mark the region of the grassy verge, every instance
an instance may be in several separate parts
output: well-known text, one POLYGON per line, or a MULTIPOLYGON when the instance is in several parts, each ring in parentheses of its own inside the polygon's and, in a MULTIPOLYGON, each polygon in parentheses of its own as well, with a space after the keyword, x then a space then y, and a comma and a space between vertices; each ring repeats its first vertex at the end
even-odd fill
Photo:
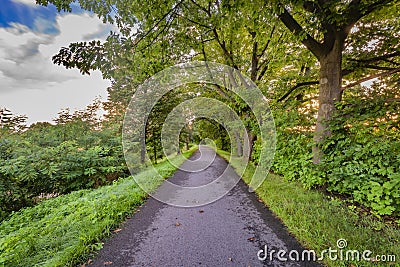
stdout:
MULTIPOLYGON (((345 239, 348 245, 343 251, 343 260, 330 260, 326 253, 323 263, 328 266, 400 266, 400 229, 394 226, 387 225, 370 216, 360 216, 352 211, 340 201, 333 199, 329 199, 324 193, 314 190, 306 190, 299 183, 289 182, 277 175, 269 174, 263 183, 256 191, 259 197, 282 221, 303 246, 316 251, 317 256, 321 255, 322 251, 330 248, 337 249, 337 239, 345 239), (370 258, 380 255, 395 255, 397 262, 378 262, 376 257, 370 262, 364 261, 346 260, 346 250, 357 250, 361 253, 366 250, 372 251, 370 258)), ((242 162, 239 158, 232 158, 230 162, 239 174, 243 172, 242 162)), ((245 171, 243 179, 246 183, 250 182, 255 166, 249 166, 245 171)), ((218 154, 228 160, 230 156, 227 152, 218 150, 218 154)), ((348 259, 352 258, 349 253, 348 259)))
MULTIPOLYGON (((102 247, 101 239, 110 234, 111 230, 115 227, 134 211, 137 206, 141 205, 148 195, 139 188, 132 177, 119 180, 110 186, 106 186, 93 190, 82 190, 41 202, 36 206, 24 209, 14 214, 7 220, 3 221, 0 225, 0 266, 74 266, 84 261, 90 253, 102 247)), ((155 166, 157 170, 165 179, 173 174, 176 168, 167 161, 164 161, 155 166)), ((137 174, 143 180, 152 173, 145 170, 137 174)), ((197 146, 182 154, 187 157, 195 151, 197 146)), ((184 158, 175 158, 174 164, 179 165, 183 163, 184 158)), ((154 190, 160 184, 153 184, 154 190)))

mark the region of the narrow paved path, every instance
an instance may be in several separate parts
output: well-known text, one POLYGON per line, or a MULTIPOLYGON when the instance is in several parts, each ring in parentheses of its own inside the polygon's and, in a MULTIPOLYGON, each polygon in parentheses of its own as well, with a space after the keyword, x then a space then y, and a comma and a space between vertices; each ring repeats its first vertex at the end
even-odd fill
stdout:
MULTIPOLYGON (((259 260, 257 256, 258 251, 267 245, 269 251, 282 249, 286 251, 295 250, 301 253, 303 249, 295 239, 289 235, 285 228, 257 198, 254 193, 249 193, 246 185, 241 180, 230 192, 217 201, 204 206, 192 208, 180 208, 167 205, 151 198, 129 219, 121 226, 122 230, 108 240, 93 261, 91 266, 181 266, 305 266, 318 266, 312 262, 278 261, 276 255, 271 262, 268 257, 265 261, 259 260)), ((216 156, 211 165, 203 171, 190 174, 184 171, 178 171, 169 179, 172 183, 190 186, 208 183, 211 179, 215 179, 227 168, 231 169, 230 175, 236 175, 224 159, 216 156)), ((193 160, 201 156, 197 151, 190 159, 193 160)), ((203 153, 213 154, 212 150, 202 149, 203 153)), ((193 164, 188 160, 185 164, 193 164)))

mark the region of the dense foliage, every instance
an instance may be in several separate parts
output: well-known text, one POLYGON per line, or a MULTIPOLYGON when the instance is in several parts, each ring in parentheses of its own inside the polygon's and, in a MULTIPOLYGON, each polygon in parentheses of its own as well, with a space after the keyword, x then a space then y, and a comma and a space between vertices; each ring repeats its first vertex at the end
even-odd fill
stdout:
MULTIPOLYGON (((136 183, 133 177, 116 181, 111 185, 105 186, 92 190, 80 190, 45 201, 33 207, 23 209, 13 214, 8 220, 4 220, 0 225, 0 266, 68 266, 76 266, 87 260, 88 255, 102 248, 102 238, 111 234, 111 232, 126 216, 131 215, 134 210, 143 203, 147 195, 136 183)), ((168 161, 163 161, 155 167, 164 179, 171 176, 178 166, 183 163, 185 158, 176 157, 172 159, 172 164, 168 161)), ((150 188, 155 189, 158 185, 154 179, 149 179, 149 175, 153 174, 145 169, 139 175, 141 179, 147 179, 153 182, 150 188)), ((183 153, 186 158, 197 149, 195 147, 183 153)))
POLYGON ((94 104, 88 106, 86 110, 77 111, 72 114, 67 110, 61 111, 55 120, 57 124, 43 123, 34 124, 24 131, 10 130, 5 122, 0 129, 2 133, 0 144, 0 213, 1 218, 12 211, 16 211, 23 207, 32 205, 43 199, 71 192, 76 190, 93 188, 107 184, 128 174, 122 151, 121 138, 118 132, 111 127, 99 129, 99 121, 95 114, 99 107, 99 103, 95 100, 94 104))
POLYGON ((334 119, 329 125, 333 135, 325 141, 324 148, 327 153, 324 162, 325 173, 328 190, 352 196, 354 200, 362 203, 370 207, 377 213, 381 215, 400 215, 400 130, 399 125, 400 103, 393 100, 397 90, 389 90, 387 85, 376 85, 370 89, 376 92, 368 93, 363 90, 350 92, 346 95, 344 102, 340 105, 334 119))
MULTIPOLYGON (((119 27, 119 33, 111 33, 104 43, 97 41, 74 43, 62 49, 52 60, 69 68, 78 68, 84 75, 95 69, 102 71, 103 77, 111 80, 108 101, 102 104, 97 100, 83 110, 72 112, 67 109, 61 111, 53 123, 36 123, 27 127, 26 116, 14 115, 6 108, 0 110, 0 265, 19 266, 37 265, 58 266, 72 265, 83 262, 84 255, 102 247, 101 238, 145 199, 145 195, 128 175, 121 142, 122 120, 130 99, 138 86, 146 79, 169 66, 194 60, 212 61, 226 64, 248 76, 258 86, 269 101, 275 119, 277 142, 272 171, 285 178, 267 179, 271 184, 259 188, 261 198, 279 206, 274 212, 282 214, 296 235, 322 249, 328 245, 323 238, 327 232, 343 225, 341 220, 327 220, 333 213, 348 214, 344 207, 314 191, 299 190, 298 183, 307 189, 315 188, 346 201, 350 208, 369 212, 379 218, 383 216, 397 222, 400 215, 400 74, 400 2, 390 0, 312 1, 212 1, 206 0, 141 2, 120 0, 78 0, 81 6, 119 27), (312 205, 307 202, 324 201, 318 218, 314 220, 312 205), (101 120, 97 114, 102 105, 107 112, 101 120), (296 218, 305 218, 305 228, 296 218), (362 83, 374 79, 375 83, 367 85, 362 83)), ((165 118, 172 109, 184 101, 197 96, 215 98, 232 108, 243 122, 251 143, 251 168, 266 159, 260 158, 261 144, 255 118, 249 106, 230 90, 235 82, 228 81, 225 88, 216 85, 194 84, 180 87, 164 96, 151 112, 145 131, 146 146, 141 147, 140 156, 146 151, 164 177, 171 175, 175 168, 162 160, 161 132, 165 118)), ((232 140, 222 125, 210 119, 202 118, 187 123, 182 130, 177 154, 191 143, 211 139, 218 149, 234 152, 236 168, 242 161, 244 132, 236 132, 232 140)), ((369 226, 377 221, 368 219, 369 232, 363 233, 363 223, 357 226, 363 249, 368 248, 370 233, 383 227, 369 226)), ((61 10, 69 10, 73 0, 36 0, 41 4, 53 3, 61 10)), ((352 225, 363 220, 351 213, 351 219, 339 233, 349 234, 352 225)), ((384 237, 373 246, 387 248, 381 244, 393 242, 394 237, 384 237)), ((336 234, 329 233, 329 245, 335 246, 336 234)))
MULTIPOLYGON (((114 81, 109 93, 114 100, 120 96, 133 91, 138 82, 167 66, 192 60, 208 60, 226 64, 248 75, 263 91, 274 111, 276 122, 278 139, 276 156, 273 170, 291 180, 299 180, 308 188, 317 186, 353 199, 371 208, 375 214, 398 215, 398 128, 387 126, 397 122, 399 96, 396 92, 398 85, 400 24, 398 18, 400 10, 398 1, 387 0, 317 1, 224 1, 193 0, 189 1, 154 1, 145 6, 134 0, 129 6, 125 1, 98 1, 78 0, 82 7, 95 13, 102 19, 117 24, 121 33, 111 33, 106 42, 74 43, 54 56, 53 61, 68 68, 78 68, 83 74, 95 68, 101 70, 104 76, 114 81), (364 82, 378 77, 382 87, 359 86, 364 82), (391 92, 389 97, 384 91, 391 92), (119 15, 113 16, 114 10, 119 15)), ((251 157, 257 164, 261 147, 251 110, 225 88, 214 87, 200 90, 201 95, 216 98, 226 103, 235 110, 244 122, 252 145, 251 157)), ((213 128, 202 122, 199 131, 203 136, 207 130, 220 146, 225 146, 224 136, 216 137, 213 128)), ((54 3, 60 10, 68 10, 72 0, 38 0, 40 4, 54 3)), ((237 140, 229 140, 238 147, 237 154, 242 154, 237 140)), ((243 133, 237 133, 238 140, 243 133)))
MULTIPOLYGON (((124 173, 118 135, 123 114, 130 98, 139 84, 165 67, 193 60, 206 60, 224 63, 246 74, 258 85, 269 100, 275 115, 278 140, 273 170, 291 180, 299 180, 308 188, 319 187, 352 199, 370 208, 377 215, 399 215, 399 209, 399 133, 398 122, 399 96, 397 92, 399 85, 399 2, 390 0, 342 1, 223 1, 154 1, 145 5, 138 1, 120 1, 78 0, 79 4, 104 20, 115 24, 119 29, 118 33, 111 33, 104 43, 97 41, 74 43, 61 49, 53 59, 56 64, 61 64, 68 68, 77 68, 84 74, 94 69, 100 70, 104 77, 112 80, 106 118, 112 130, 88 119, 93 112, 71 115, 67 112, 61 113, 55 126, 42 125, 46 134, 41 136, 39 125, 23 133, 23 141, 7 137, 1 142, 1 155, 6 161, 1 168, 3 197, 9 203, 30 192, 26 199, 22 197, 18 207, 25 205, 40 193, 63 193, 80 188, 86 188, 104 184, 108 176, 118 176, 124 173), (370 87, 360 84, 378 77, 381 84, 370 87), (41 183, 37 177, 43 177, 55 183, 41 183), (28 166, 33 170, 28 173, 18 166, 28 166)), ((160 132, 162 121, 173 106, 192 95, 214 97, 230 106, 243 121, 251 142, 251 159, 256 163, 260 161, 259 154, 261 146, 252 112, 238 97, 224 87, 199 85, 165 96, 165 101, 156 107, 146 127, 147 148, 155 162, 161 157, 160 132)), ((228 149, 232 147, 241 155, 240 140, 245 133, 237 133, 237 139, 228 141, 225 133, 221 128, 204 121, 195 124, 193 133, 188 130, 181 137, 212 138, 220 148, 228 149)), ((7 110, 2 112, 8 131, 23 131, 18 126, 23 117, 10 119, 7 110)), ((70 11, 71 0, 37 0, 39 4, 55 4, 59 10, 70 11)))
POLYGON ((397 92, 396 87, 391 87, 384 83, 376 83, 368 90, 361 87, 345 93, 343 101, 337 108, 333 120, 329 122, 330 135, 324 142, 322 146, 324 153, 323 161, 318 165, 313 165, 311 146, 313 136, 310 129, 313 125, 312 118, 304 114, 299 114, 296 110, 290 109, 283 113, 277 113, 276 120, 278 127, 278 138, 277 151, 273 167, 274 172, 284 175, 287 179, 301 181, 307 188, 316 187, 326 188, 329 192, 339 193, 344 197, 362 204, 370 209, 377 215, 392 215, 399 216, 400 208, 400 181, 399 177, 400 167, 400 146, 399 123, 400 105, 396 98, 397 92))
MULTIPOLYGON (((337 196, 327 196, 323 191, 306 189, 298 182, 288 183, 286 179, 279 175, 269 174, 263 183, 256 191, 258 198, 268 204, 268 208, 274 212, 285 224, 289 231, 305 246, 313 249, 319 254, 328 247, 336 248, 338 237, 346 236, 347 249, 362 251, 369 250, 382 255, 386 254, 399 255, 400 248, 397 244, 400 237, 400 232, 396 225, 390 225, 376 219, 376 216, 370 215, 359 216, 357 211, 346 207, 337 196)), ((218 151, 218 154, 228 160, 237 173, 243 173, 243 180, 249 184, 256 167, 251 163, 245 170, 240 157, 230 157, 230 154, 224 151, 218 151)), ((361 261, 351 258, 339 260, 326 257, 322 260, 323 266, 340 267, 359 266, 361 261)), ((388 262, 363 261, 361 265, 367 267, 392 265, 388 262)))

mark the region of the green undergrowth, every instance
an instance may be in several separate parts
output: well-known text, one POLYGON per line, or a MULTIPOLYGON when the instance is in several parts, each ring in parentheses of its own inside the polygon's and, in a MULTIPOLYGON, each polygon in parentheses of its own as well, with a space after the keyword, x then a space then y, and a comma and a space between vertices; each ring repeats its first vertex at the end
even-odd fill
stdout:
MULTIPOLYGON (((0 266, 74 266, 84 261, 88 255, 102 247, 102 239, 110 234, 113 228, 134 212, 135 208, 142 204, 147 196, 145 192, 139 188, 132 177, 116 181, 111 185, 92 190, 80 190, 44 201, 34 207, 22 209, 0 224, 0 266)), ((165 178, 171 176, 176 169, 169 161, 163 161, 156 165, 157 171, 165 178)), ((152 174, 148 168, 136 175, 143 179, 152 174)), ((177 166, 184 162, 184 158, 176 157, 171 160, 177 166)), ((182 154, 188 158, 198 147, 194 147, 182 154)), ((153 189, 157 188, 159 184, 153 183, 153 189)))
MULTIPOLYGON (((348 246, 342 250, 345 254, 347 250, 357 250, 361 253, 366 250, 372 251, 371 257, 374 262, 347 260, 344 255, 342 260, 330 260, 326 254, 322 263, 328 266, 400 266, 400 229, 395 226, 388 225, 372 216, 362 216, 352 211, 338 199, 331 198, 316 190, 307 190, 298 182, 288 182, 281 176, 269 174, 263 183, 256 191, 258 196, 276 215, 286 226, 290 233, 294 235, 301 244, 308 249, 316 251, 317 258, 324 249, 338 249, 336 240, 343 239, 347 241, 348 246), (376 255, 396 255, 396 262, 377 262, 376 255)), ((238 173, 242 173, 244 167, 242 159, 232 157, 230 163, 238 173)), ((249 164, 243 175, 243 181, 249 183, 255 168, 249 164)), ((222 151, 218 151, 219 155, 229 160, 229 153, 222 151)))

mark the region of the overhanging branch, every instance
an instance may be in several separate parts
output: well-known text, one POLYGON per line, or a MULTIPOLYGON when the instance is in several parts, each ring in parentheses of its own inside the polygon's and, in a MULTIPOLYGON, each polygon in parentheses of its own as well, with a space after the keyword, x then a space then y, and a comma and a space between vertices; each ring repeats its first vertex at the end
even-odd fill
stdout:
POLYGON ((362 4, 362 1, 358 0, 354 0, 350 2, 347 14, 345 14, 346 16, 346 22, 344 28, 346 32, 349 32, 356 22, 360 20, 363 17, 373 12, 379 8, 391 2, 393 2, 393 0, 380 0, 367 4, 362 4))
POLYGON ((350 58, 349 60, 358 62, 369 63, 378 62, 376 61, 384 60, 398 56, 400 56, 400 51, 397 51, 392 53, 379 56, 371 58, 363 59, 356 59, 350 58))
POLYGON ((320 83, 317 81, 309 81, 305 82, 301 82, 297 84, 288 90, 282 97, 277 100, 277 102, 280 102, 287 98, 292 92, 298 88, 309 85, 313 85, 318 84, 320 83))
POLYGON ((352 61, 357 63, 349 69, 343 69, 342 71, 342 75, 344 76, 349 74, 361 68, 365 68, 383 70, 393 70, 396 68, 392 67, 380 66, 376 65, 372 65, 372 63, 376 63, 377 64, 381 61, 383 61, 391 64, 395 66, 399 66, 400 64, 392 60, 388 60, 400 55, 400 51, 396 51, 396 52, 391 53, 374 57, 363 59, 358 59, 350 58, 347 60, 352 61))
POLYGON ((284 10, 279 16, 279 18, 284 24, 296 37, 304 38, 300 41, 318 58, 316 59, 320 59, 323 54, 323 45, 314 39, 312 36, 305 32, 303 28, 293 17, 287 10, 285 7, 284 10))
POLYGON ((387 76, 395 73, 400 72, 400 68, 397 68, 390 71, 384 72, 383 72, 368 76, 369 77, 365 77, 359 80, 342 87, 342 91, 346 89, 350 88, 362 83, 373 79, 376 78, 387 76))

